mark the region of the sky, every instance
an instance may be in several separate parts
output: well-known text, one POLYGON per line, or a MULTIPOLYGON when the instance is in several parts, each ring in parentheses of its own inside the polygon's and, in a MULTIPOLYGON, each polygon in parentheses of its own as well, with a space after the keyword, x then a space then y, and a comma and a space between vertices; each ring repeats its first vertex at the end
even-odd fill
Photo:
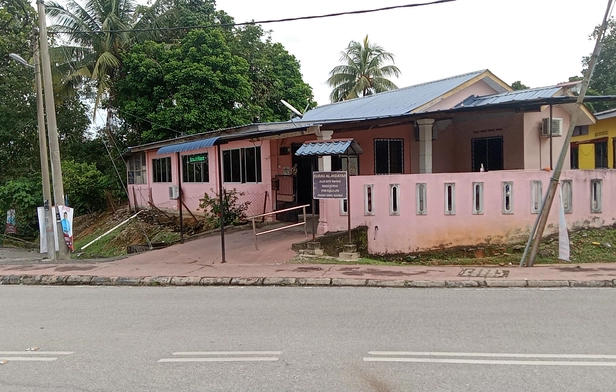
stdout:
MULTIPOLYGON (((351 41, 362 41, 367 34, 371 42, 378 44, 395 55, 395 64, 402 72, 401 77, 391 79, 399 88, 484 69, 488 69, 508 84, 518 80, 530 87, 548 86, 567 81, 570 76, 582 75, 582 58, 592 52, 595 42, 588 39, 595 26, 601 24, 607 5, 607 0, 587 0, 583 2, 558 0, 458 0, 453 2, 358 15, 350 15, 321 19, 268 24, 262 26, 267 30, 272 30, 272 41, 279 42, 299 60, 304 80, 312 87, 315 98, 319 105, 328 104, 331 89, 326 83, 330 70, 340 63, 340 54, 351 41)), ((216 0, 217 9, 225 11, 238 22, 255 21, 370 9, 417 3, 430 0, 315 0, 298 2, 285 0, 216 0)))

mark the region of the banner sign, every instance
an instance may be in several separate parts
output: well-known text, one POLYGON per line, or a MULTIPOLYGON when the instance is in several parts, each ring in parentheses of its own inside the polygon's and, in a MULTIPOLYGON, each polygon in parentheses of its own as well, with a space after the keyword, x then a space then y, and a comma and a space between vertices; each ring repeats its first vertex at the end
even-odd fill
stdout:
POLYGON ((15 218, 15 209, 11 209, 7 211, 6 225, 5 228, 5 234, 16 234, 17 232, 15 218))
POLYGON ((313 172, 313 199, 343 199, 347 198, 348 191, 347 188, 347 172, 338 171, 336 172, 313 172))

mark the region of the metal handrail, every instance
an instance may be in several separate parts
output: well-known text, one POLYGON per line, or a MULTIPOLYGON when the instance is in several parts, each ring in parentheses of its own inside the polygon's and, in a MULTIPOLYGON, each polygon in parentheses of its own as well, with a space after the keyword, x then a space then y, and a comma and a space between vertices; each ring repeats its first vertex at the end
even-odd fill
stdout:
POLYGON ((304 204, 306 205, 297 206, 281 210, 274 211, 267 213, 262 214, 249 217, 247 219, 252 221, 253 231, 255 242, 255 250, 259 251, 258 250, 257 239, 258 236, 285 229, 302 225, 304 225, 304 230, 306 238, 307 236, 306 207, 311 206, 308 204, 304 204), (277 228, 264 231, 257 233, 256 230, 256 224, 255 219, 265 217, 271 215, 303 208, 303 215, 304 219, 303 222, 296 223, 277 228))

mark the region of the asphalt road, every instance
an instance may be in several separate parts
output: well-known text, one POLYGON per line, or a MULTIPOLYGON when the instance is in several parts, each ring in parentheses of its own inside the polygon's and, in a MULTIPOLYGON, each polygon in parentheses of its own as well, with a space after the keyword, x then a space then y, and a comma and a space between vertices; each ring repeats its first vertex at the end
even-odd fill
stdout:
POLYGON ((72 287, 0 286, 0 391, 416 391, 614 391, 616 387, 616 293, 613 289, 497 290, 259 287, 72 287))

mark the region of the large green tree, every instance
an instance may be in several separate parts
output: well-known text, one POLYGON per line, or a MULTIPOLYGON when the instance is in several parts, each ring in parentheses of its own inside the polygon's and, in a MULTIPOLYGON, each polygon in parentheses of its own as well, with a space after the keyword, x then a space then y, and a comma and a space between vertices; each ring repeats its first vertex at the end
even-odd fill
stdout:
POLYGON ((151 42, 135 46, 124 56, 124 76, 118 80, 114 103, 120 114, 136 135, 135 142, 148 142, 174 137, 179 133, 190 134, 250 123, 249 112, 246 105, 251 95, 251 89, 248 77, 248 65, 246 60, 232 53, 221 32, 216 29, 192 30, 179 45, 173 46, 151 42))
POLYGON ((394 55, 378 45, 371 43, 367 34, 363 41, 351 41, 348 46, 341 54, 340 60, 342 64, 337 66, 330 71, 330 76, 327 82, 333 89, 330 95, 330 101, 336 102, 396 89, 398 87, 387 78, 393 76, 398 77, 401 73, 396 65, 386 65, 389 61, 394 62, 394 55))
POLYGON ((120 72, 122 63, 121 52, 131 44, 158 37, 157 27, 164 26, 174 13, 168 9, 166 0, 158 0, 149 7, 139 7, 139 12, 136 12, 137 4, 135 0, 87 0, 83 5, 74 0, 67 0, 65 5, 55 1, 46 2, 46 12, 54 24, 49 29, 63 32, 73 46, 68 45, 63 47, 71 63, 70 71, 66 76, 66 80, 83 79, 92 81, 96 89, 94 109, 98 107, 120 72))
MULTIPOLYGON (((609 20, 607 29, 603 38, 603 43, 600 55, 596 63, 589 86, 588 95, 616 95, 616 22, 613 18, 609 20)), ((598 112, 610 109, 616 107, 616 102, 597 102, 592 104, 594 111, 598 112)), ((582 62, 584 67, 583 74, 587 69, 590 56, 583 58, 582 62)), ((589 38, 596 40, 600 26, 597 26, 589 38)))

